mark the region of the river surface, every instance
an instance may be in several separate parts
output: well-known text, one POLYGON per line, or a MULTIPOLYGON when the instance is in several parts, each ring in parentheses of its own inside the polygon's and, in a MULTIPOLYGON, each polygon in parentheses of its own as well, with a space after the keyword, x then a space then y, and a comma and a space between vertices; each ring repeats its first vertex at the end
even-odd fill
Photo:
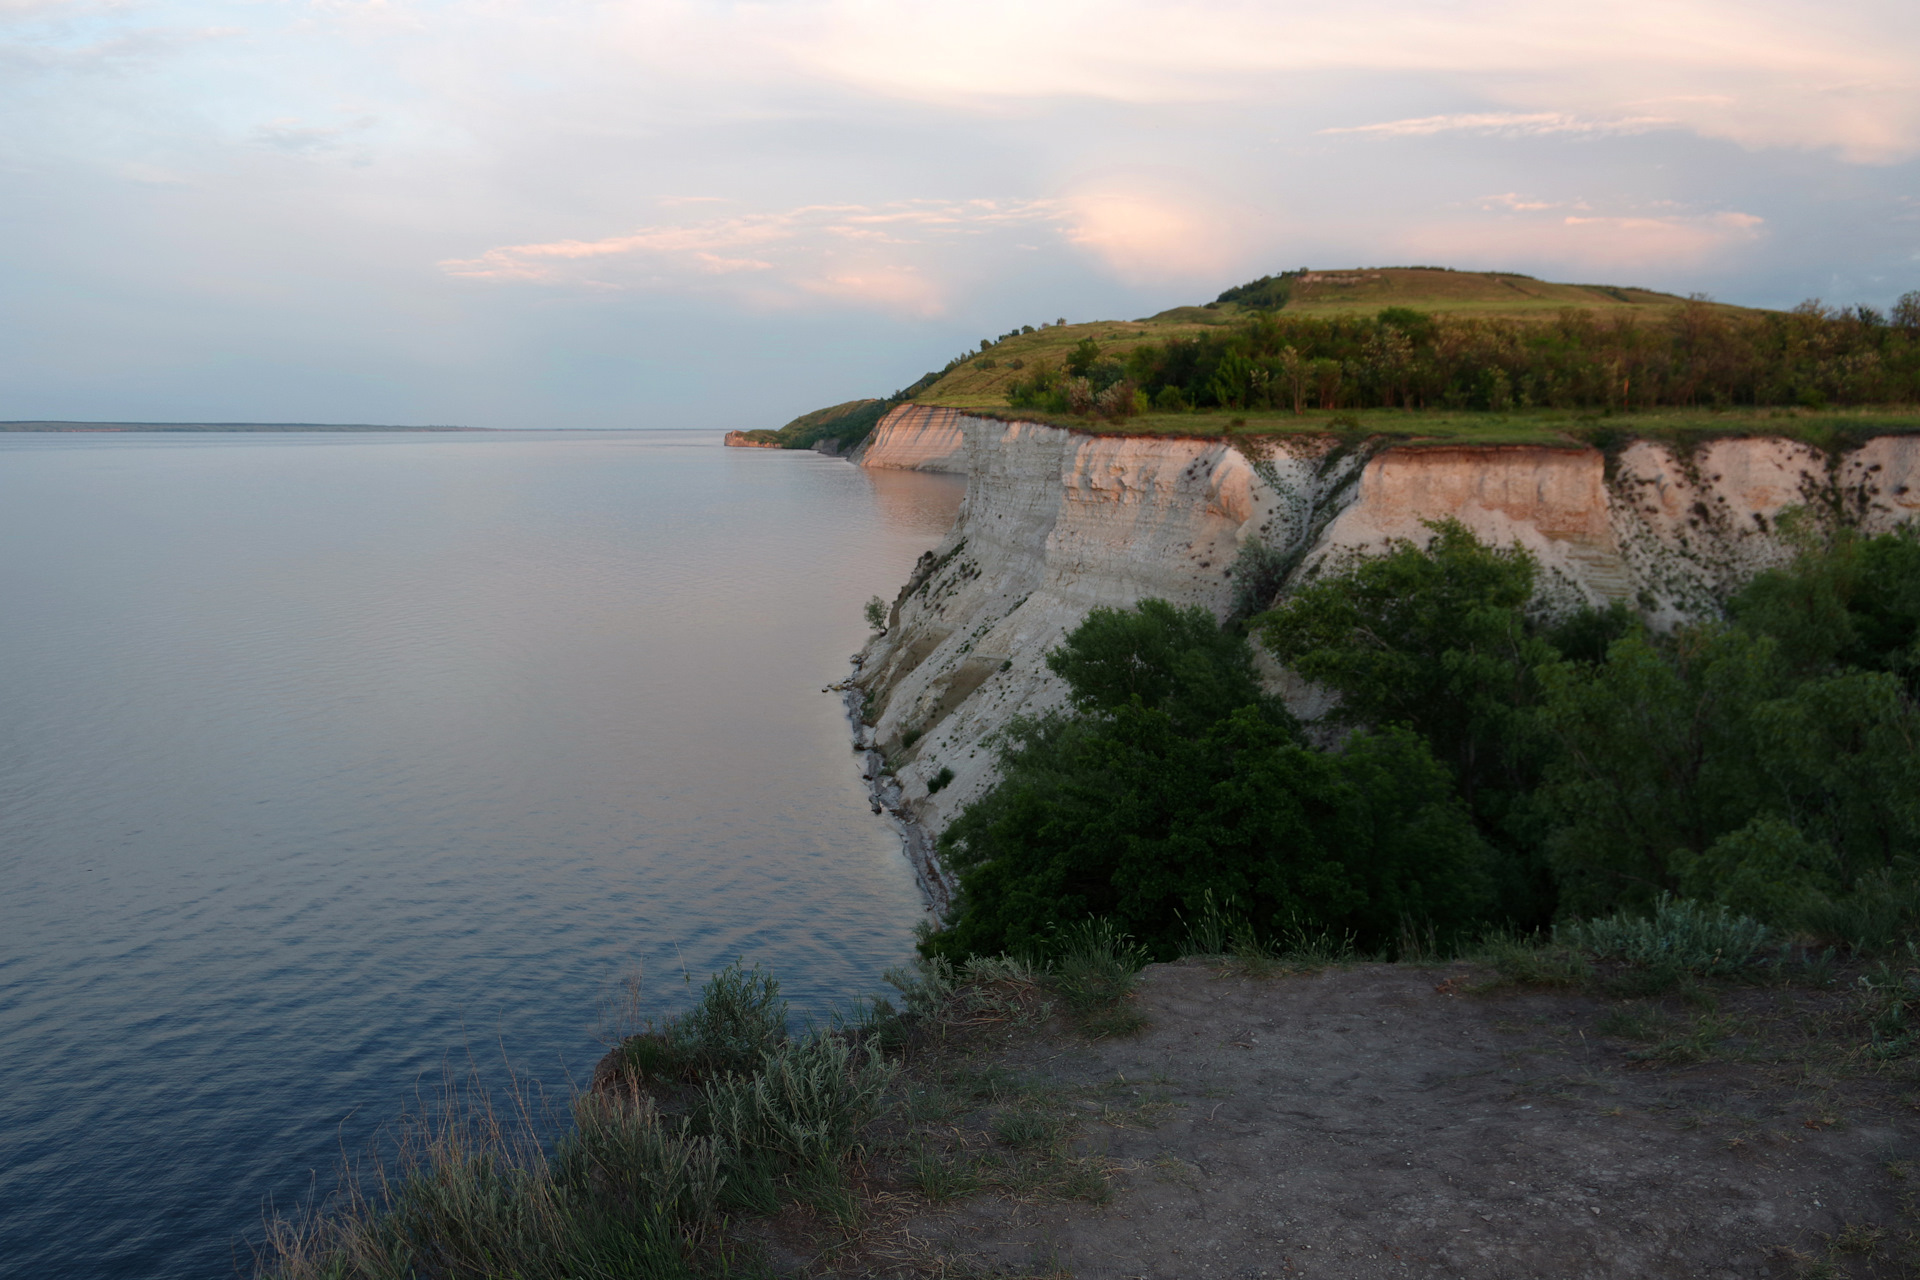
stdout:
POLYGON ((0 1274, 43 1279, 247 1275, 266 1206, 296 1207, 450 1070, 511 1068, 560 1093, 592 1071, 602 996, 637 964, 653 1012, 684 1008, 695 982, 736 956, 769 964, 802 1014, 879 988, 880 971, 907 958, 923 902, 893 832, 869 811, 838 697, 820 692, 864 639, 863 601, 892 593, 950 524, 962 493, 955 478, 863 470, 816 454, 721 449, 717 432, 359 435, 0 435, 0 1274))

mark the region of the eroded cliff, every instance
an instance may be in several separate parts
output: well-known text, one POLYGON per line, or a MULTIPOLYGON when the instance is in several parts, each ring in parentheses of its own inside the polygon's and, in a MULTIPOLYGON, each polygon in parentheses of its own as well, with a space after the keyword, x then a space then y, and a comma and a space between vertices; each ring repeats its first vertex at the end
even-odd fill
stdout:
POLYGON ((1706 614, 1739 582, 1790 554, 1779 518, 1796 507, 1878 532, 1920 515, 1920 436, 1885 436, 1840 454, 1775 437, 1716 440, 1685 454, 1659 442, 1634 442, 1612 456, 1587 448, 1398 445, 1310 437, 1221 440, 1090 435, 1050 426, 975 417, 953 409, 906 405, 891 412, 854 457, 861 465, 965 473, 970 484, 954 529, 922 562, 892 607, 888 631, 863 652, 858 672, 873 744, 894 760, 899 787, 889 801, 935 832, 994 779, 991 736, 1014 718, 1060 706, 1065 688, 1045 667, 1044 655, 1096 605, 1123 607, 1150 595, 1226 614, 1235 595, 1232 569, 1243 545, 1254 540, 1289 557, 1297 578, 1401 538, 1421 538, 1425 521, 1455 517, 1490 543, 1523 545, 1538 558, 1548 607, 1629 600, 1658 626, 1706 614), (927 786, 949 768, 952 781, 930 795, 927 786))

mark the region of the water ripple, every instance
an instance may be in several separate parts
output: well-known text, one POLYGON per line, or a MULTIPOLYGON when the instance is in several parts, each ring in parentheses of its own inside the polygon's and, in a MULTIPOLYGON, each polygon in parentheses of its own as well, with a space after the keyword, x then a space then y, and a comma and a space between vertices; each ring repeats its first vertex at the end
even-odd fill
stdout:
POLYGON ((920 904, 890 834, 867 813, 834 701, 816 693, 860 640, 859 603, 891 589, 950 522, 959 494, 944 477, 873 475, 818 456, 722 450, 703 433, 0 438, 0 806, 0 1186, 0 1258, 8 1275, 197 1278, 243 1270, 266 1203, 297 1205, 452 1065, 511 1063, 561 1089, 591 1068, 597 992, 628 965, 644 964, 663 1012, 686 1000, 681 966, 699 975, 739 954, 777 964, 802 1009, 867 989, 907 951, 920 904))

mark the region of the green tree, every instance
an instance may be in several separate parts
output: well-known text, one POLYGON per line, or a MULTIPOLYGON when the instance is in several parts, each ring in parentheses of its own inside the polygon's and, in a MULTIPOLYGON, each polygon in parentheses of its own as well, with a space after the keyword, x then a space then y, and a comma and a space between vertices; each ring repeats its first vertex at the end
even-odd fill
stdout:
POLYGON ((1129 609, 1095 608, 1046 660, 1050 669, 1068 683, 1074 708, 1083 713, 1110 713, 1135 702, 1148 709, 1166 713, 1177 732, 1197 733, 1241 707, 1254 705, 1267 720, 1292 730, 1293 721, 1279 702, 1263 693, 1247 641, 1221 627, 1208 610, 1197 606, 1181 608, 1151 597, 1129 609))
POLYGON ((1891 672, 1907 680, 1909 689, 1920 693, 1920 535, 1911 527, 1870 539, 1844 526, 1828 536, 1799 532, 1800 550, 1790 565, 1760 574, 1729 601, 1729 611, 1744 627, 1776 638, 1788 662, 1798 671, 1809 674, 1844 666, 1891 672))
POLYGON ((1352 930, 1371 946, 1389 941, 1408 919, 1456 931, 1484 917, 1487 895, 1486 852, 1442 768, 1418 737, 1401 729, 1354 736, 1338 756, 1300 746, 1292 718, 1260 689, 1246 640, 1220 627, 1206 611, 1148 599, 1132 610, 1095 609, 1048 660, 1070 687, 1073 712, 1014 724, 1001 752, 1002 781, 962 812, 941 838, 942 855, 961 878, 960 908, 928 949, 951 955, 1037 946, 1055 926, 1089 915, 1108 916, 1164 958, 1173 954, 1190 920, 1205 902, 1230 900, 1269 936, 1296 926, 1352 930))
POLYGON ((1812 840, 1831 850, 1839 889, 1848 892, 1864 877, 1920 855, 1920 710, 1897 678, 1887 673, 1850 670, 1806 681, 1785 695, 1754 708, 1752 728, 1759 764, 1769 784, 1760 807, 1789 821, 1812 840))
POLYGON ((1262 644, 1299 674, 1331 688, 1341 696, 1333 718, 1350 726, 1407 724, 1429 740, 1437 756, 1451 768, 1469 805, 1497 820, 1517 794, 1531 787, 1537 776, 1538 741, 1528 710, 1538 699, 1534 668, 1560 656, 1530 625, 1526 613, 1535 581, 1535 561, 1521 548, 1489 548, 1456 520, 1431 523, 1432 537, 1424 548, 1407 541, 1303 587, 1254 624, 1262 644))
POLYGON ((1101 349, 1091 337, 1081 339, 1070 351, 1065 362, 1066 371, 1070 377, 1088 377, 1099 360, 1101 349))
POLYGON ((1775 642, 1718 625, 1684 630, 1662 645, 1637 632, 1614 643, 1600 665, 1563 662, 1542 667, 1542 721, 1559 747, 1537 797, 1550 828, 1546 852, 1559 875, 1562 905, 1585 915, 1653 902, 1661 892, 1681 890, 1676 853, 1705 850, 1760 812, 1767 787, 1756 754, 1754 712, 1785 689, 1784 671, 1775 642))
POLYGON ((1402 729, 1355 736, 1339 756, 1306 749, 1253 708, 1244 708, 1193 738, 1178 732, 1170 715, 1133 702, 1108 714, 1025 724, 1002 755, 1002 782, 965 810, 942 837, 941 852, 960 877, 960 905, 948 928, 928 941, 930 952, 954 955, 1038 947, 1057 925, 1093 914, 1108 917, 1162 959, 1176 955, 1187 926, 1211 902, 1231 901, 1268 938, 1299 928, 1351 932, 1364 947, 1387 946, 1408 923, 1456 934, 1483 919, 1490 903, 1485 849, 1452 791, 1449 779, 1418 737, 1402 729))

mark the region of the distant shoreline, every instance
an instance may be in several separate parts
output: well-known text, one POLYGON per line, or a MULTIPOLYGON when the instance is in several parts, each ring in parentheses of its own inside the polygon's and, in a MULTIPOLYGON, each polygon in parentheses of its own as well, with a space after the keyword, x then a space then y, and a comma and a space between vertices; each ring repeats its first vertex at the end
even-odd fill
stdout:
POLYGON ((482 428, 449 425, 405 426, 360 424, 277 423, 178 423, 50 421, 0 421, 0 431, 13 432, 461 432, 489 430, 482 428))

